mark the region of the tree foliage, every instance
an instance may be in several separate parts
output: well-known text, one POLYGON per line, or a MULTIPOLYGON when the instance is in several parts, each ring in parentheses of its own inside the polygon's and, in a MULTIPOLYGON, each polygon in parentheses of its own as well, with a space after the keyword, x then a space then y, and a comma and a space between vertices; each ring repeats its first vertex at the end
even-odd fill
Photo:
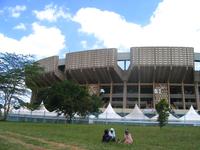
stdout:
POLYGON ((168 121, 169 113, 170 110, 168 102, 164 99, 161 99, 156 105, 156 112, 157 110, 159 117, 158 115, 158 120, 160 128, 161 128, 166 125, 168 121))
POLYGON ((12 53, 0 53, 0 102, 3 106, 4 113, 3 121, 7 118, 8 113, 12 104, 14 105, 16 102, 20 102, 23 101, 23 96, 27 96, 27 93, 30 93, 26 86, 25 81, 32 83, 33 86, 33 77, 41 73, 42 72, 42 68, 38 66, 38 64, 34 62, 33 57, 29 55, 20 55, 12 53))
POLYGON ((90 96, 87 87, 83 87, 73 82, 68 80, 63 80, 65 81, 55 83, 50 87, 44 89, 40 89, 40 91, 38 97, 40 99, 42 99, 44 104, 49 111, 55 111, 59 113, 60 114, 64 114, 66 118, 68 118, 70 122, 71 120, 74 116, 76 114, 83 116, 91 112, 97 112, 100 104, 100 98, 94 95, 90 96))

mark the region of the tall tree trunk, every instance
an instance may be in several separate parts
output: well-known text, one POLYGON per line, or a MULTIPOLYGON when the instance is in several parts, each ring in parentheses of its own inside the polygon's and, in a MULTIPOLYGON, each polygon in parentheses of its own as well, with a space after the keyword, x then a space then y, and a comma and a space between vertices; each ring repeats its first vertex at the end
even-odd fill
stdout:
POLYGON ((1 121, 5 121, 7 117, 6 104, 4 104, 3 111, 2 119, 1 117, 0 119, 1 121))
POLYGON ((3 115, 1 120, 5 121, 7 117, 7 113, 6 108, 7 110, 7 105, 8 101, 7 103, 7 97, 5 95, 4 100, 5 100, 3 108, 3 115))
POLYGON ((8 114, 10 110, 11 98, 12 97, 6 96, 5 97, 4 109, 3 107, 4 110, 3 117, 4 118, 0 119, 4 121, 7 120, 8 114))

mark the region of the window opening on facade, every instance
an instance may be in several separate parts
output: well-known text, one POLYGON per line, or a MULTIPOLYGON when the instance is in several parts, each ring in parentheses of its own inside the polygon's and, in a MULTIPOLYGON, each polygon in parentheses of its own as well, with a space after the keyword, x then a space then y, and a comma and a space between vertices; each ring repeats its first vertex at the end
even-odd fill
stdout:
POLYGON ((138 103, 138 98, 127 98, 127 106, 125 107, 130 108, 134 108, 136 103, 137 105, 138 103))
MULTIPOLYGON (((129 102, 136 102, 137 103, 138 102, 138 98, 127 98, 128 103, 129 102)), ((135 104, 136 103, 134 103, 134 104, 135 104)))
POLYGON ((127 93, 131 93, 129 94, 133 93, 131 94, 137 94, 138 92, 138 86, 137 85, 133 86, 134 85, 128 85, 127 88, 127 93))
POLYGON ((171 107, 174 109, 183 109, 183 105, 182 98, 171 98, 170 101, 171 103, 171 107))
POLYGON ((142 85, 141 88, 141 94, 152 94, 153 92, 153 86, 151 85, 142 85))
POLYGON ((184 93, 187 94, 195 94, 195 91, 194 86, 185 86, 184 89, 184 93))
POLYGON ((194 97, 194 99, 192 98, 186 98, 185 101, 185 105, 186 109, 189 109, 191 105, 195 108, 196 108, 196 101, 194 97))
POLYGON ((105 104, 109 103, 110 99, 109 97, 103 97, 102 100, 104 104, 105 104))
POLYGON ((100 93, 105 94, 110 94, 110 86, 101 86, 100 89, 100 93))
POLYGON ((181 86, 170 86, 170 94, 182 94, 181 86))
POLYGON ((123 85, 114 85, 113 88, 113 93, 116 93, 114 94, 119 93, 123 93, 123 85))
POLYGON ((153 98, 149 97, 150 98, 141 98, 140 107, 143 108, 153 108, 153 98))
POLYGON ((122 108, 123 107, 121 103, 121 105, 119 104, 112 104, 112 107, 115 108, 122 108))
POLYGON ((112 102, 122 102, 123 100, 123 98, 112 98, 112 102))
POLYGON ((195 61, 194 64, 194 70, 196 71, 200 71, 200 62, 199 61, 195 61))
POLYGON ((130 65, 130 60, 118 60, 117 63, 119 67, 123 70, 128 70, 128 69, 130 65))

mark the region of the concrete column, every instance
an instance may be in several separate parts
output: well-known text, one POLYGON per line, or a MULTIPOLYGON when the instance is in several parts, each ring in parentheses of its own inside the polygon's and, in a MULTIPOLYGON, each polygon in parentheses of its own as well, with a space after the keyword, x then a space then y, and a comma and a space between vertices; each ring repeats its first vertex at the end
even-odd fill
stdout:
POLYGON ((113 82, 111 82, 110 87, 110 103, 112 103, 112 99, 113 89, 113 82))
POLYGON ((198 83, 196 81, 195 86, 195 98, 196 96, 197 109, 200 110, 200 105, 199 96, 198 83))
POLYGON ((138 82, 138 105, 140 109, 140 104, 141 100, 140 97, 141 89, 140 82, 138 82))
POLYGON ((126 107, 127 99, 127 81, 124 81, 123 86, 123 109, 127 108, 126 107))
POLYGON ((153 82, 153 107, 155 110, 155 105, 156 97, 154 92, 155 86, 155 82, 153 82))
POLYGON ((168 102, 169 106, 171 106, 170 93, 170 83, 168 81, 167 85, 168 95, 168 102))
POLYGON ((185 102, 185 97, 184 88, 184 84, 183 81, 181 85, 182 89, 182 97, 183 105, 183 109, 186 109, 185 102))

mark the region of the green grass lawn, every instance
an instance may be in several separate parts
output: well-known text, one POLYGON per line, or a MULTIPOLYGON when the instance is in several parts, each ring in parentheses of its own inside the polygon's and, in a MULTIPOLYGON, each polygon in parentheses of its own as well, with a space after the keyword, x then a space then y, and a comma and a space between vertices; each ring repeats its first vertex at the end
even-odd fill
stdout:
POLYGON ((200 127, 186 127, 168 126, 161 129, 156 126, 144 126, 122 125, 85 125, 71 124, 73 125, 65 124, 30 123, 10 122, 0 122, 0 150, 31 150, 29 149, 38 150, 60 149, 85 150, 121 150, 125 149, 142 150, 195 150, 200 149, 200 127), (111 128, 111 127, 115 128, 116 132, 118 138, 122 139, 125 128, 128 128, 132 134, 134 138, 134 144, 130 145, 126 145, 117 143, 102 143, 101 140, 103 132, 105 128, 111 128))

